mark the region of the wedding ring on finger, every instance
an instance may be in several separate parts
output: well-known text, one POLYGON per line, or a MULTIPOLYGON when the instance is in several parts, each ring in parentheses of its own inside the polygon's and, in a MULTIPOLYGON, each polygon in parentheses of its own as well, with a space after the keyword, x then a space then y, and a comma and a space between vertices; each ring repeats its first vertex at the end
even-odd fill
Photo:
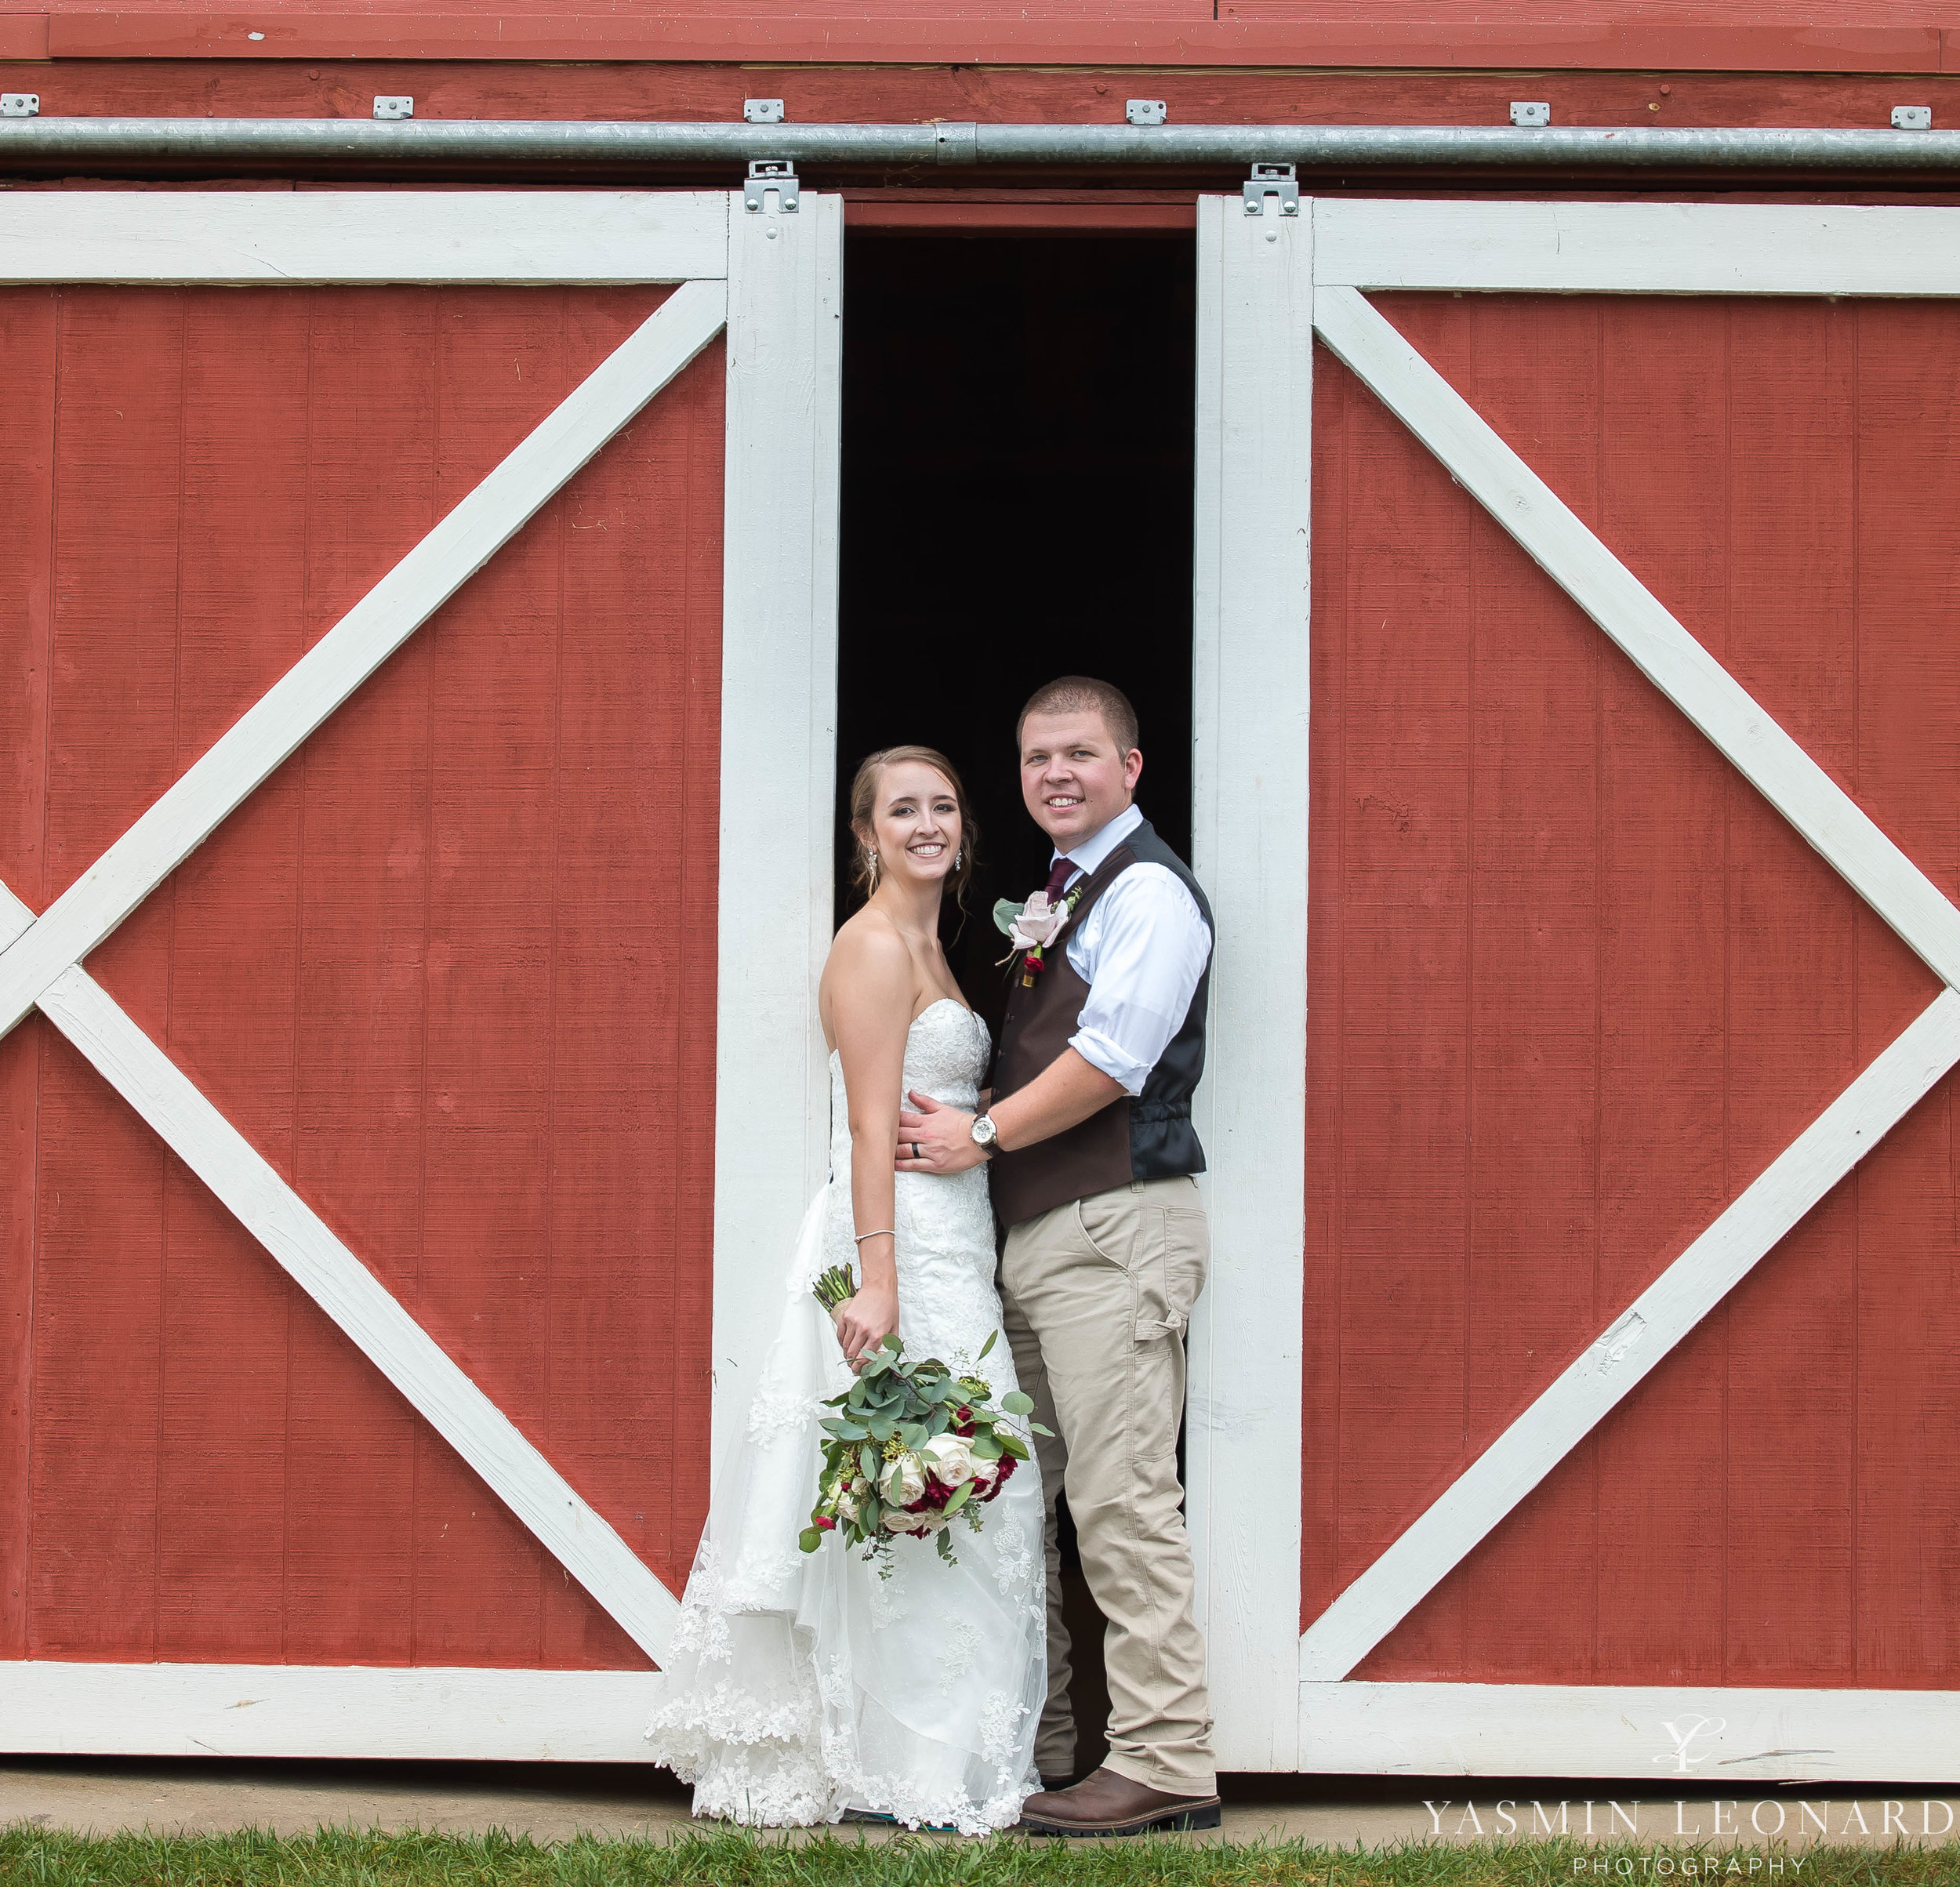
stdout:
POLYGON ((915 1162, 919 1162, 923 1159, 919 1143, 915 1141, 911 1143, 913 1156, 915 1162))

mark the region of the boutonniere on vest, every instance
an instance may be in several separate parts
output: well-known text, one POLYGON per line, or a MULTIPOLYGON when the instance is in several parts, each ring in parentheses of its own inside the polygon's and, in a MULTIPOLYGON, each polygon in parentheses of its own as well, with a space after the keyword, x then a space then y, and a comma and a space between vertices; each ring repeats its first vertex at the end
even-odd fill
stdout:
POLYGON ((1008 898, 998 901, 993 911, 996 924, 1014 947, 999 963, 1011 963, 1016 951, 1022 953, 1022 987, 1031 987, 1036 974, 1044 967, 1044 949, 1073 914, 1082 895, 1086 880, 1069 891, 1058 902, 1051 904, 1046 891, 1037 891, 1022 904, 1008 898))

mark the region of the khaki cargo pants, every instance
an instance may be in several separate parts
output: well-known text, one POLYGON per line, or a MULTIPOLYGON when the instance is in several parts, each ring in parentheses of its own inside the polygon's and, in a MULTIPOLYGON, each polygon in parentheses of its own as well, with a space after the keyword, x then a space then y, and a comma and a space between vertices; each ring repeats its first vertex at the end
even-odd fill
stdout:
POLYGON ((1109 1768, 1134 1781, 1178 1794, 1210 1794, 1215 1787, 1203 1642, 1192 1618, 1192 1563, 1182 1518, 1175 1450, 1186 1384, 1184 1331, 1209 1262, 1208 1225, 1195 1180, 1176 1178, 1138 1181, 1051 1210, 1008 1230, 1001 1271, 1005 1323, 1021 1384, 1055 1438, 1039 1442, 1046 1509, 1049 1693, 1034 1752, 1040 1770, 1051 1778, 1073 1773, 1076 1736, 1069 1706, 1069 1639, 1062 1620, 1055 1497, 1065 1488, 1087 1583, 1107 1623, 1105 1655, 1111 1704, 1109 1768))

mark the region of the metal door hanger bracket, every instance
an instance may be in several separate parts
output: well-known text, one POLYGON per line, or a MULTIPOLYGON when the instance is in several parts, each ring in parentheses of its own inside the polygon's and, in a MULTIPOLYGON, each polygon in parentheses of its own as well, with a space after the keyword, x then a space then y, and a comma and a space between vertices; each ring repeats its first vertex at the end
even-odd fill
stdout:
POLYGON ((1244 212, 1248 216, 1266 215, 1268 201, 1273 203, 1279 216, 1296 217, 1300 214, 1300 199, 1295 165, 1256 162, 1252 165, 1250 176, 1243 186, 1244 212))
POLYGON ((780 213, 796 213, 798 209, 800 185, 792 163, 787 160, 757 160, 750 162, 745 191, 745 208, 747 212, 760 213, 764 210, 768 196, 774 193, 780 213))
POLYGON ((40 101, 38 93, 0 93, 0 117, 32 117, 38 115, 40 101))

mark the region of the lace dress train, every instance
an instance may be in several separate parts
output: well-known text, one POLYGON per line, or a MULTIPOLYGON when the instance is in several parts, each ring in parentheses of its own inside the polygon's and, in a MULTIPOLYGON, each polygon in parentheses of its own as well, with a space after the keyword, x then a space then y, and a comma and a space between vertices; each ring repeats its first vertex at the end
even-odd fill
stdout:
MULTIPOLYGON (((833 1821, 851 1807, 975 1834, 1014 1823, 1025 1795, 1039 1787, 1031 1748, 1045 1690, 1045 1584, 1040 1574, 1043 1503, 1036 1465, 1025 1463, 983 1511, 982 1531, 953 1529, 956 1565, 943 1563, 932 1540, 897 1537, 888 1579, 833 1537, 810 1555, 797 1544, 815 1497, 822 1400, 848 1388, 851 1377, 810 1285, 825 1267, 853 1261, 850 1149, 841 1070, 833 1054, 832 1177, 807 1213, 786 1279, 783 1312, 739 1444, 724 1450, 659 1704, 645 1732, 657 1758, 695 1786, 694 1813, 764 1827, 833 1821)), ((989 1381, 996 1400, 1018 1386, 1004 1333, 982 1363, 978 1352, 1001 1326, 985 1169, 953 1175, 897 1174, 896 1215, 901 1334, 908 1357, 932 1355, 989 1381)), ((904 1085, 971 1110, 989 1048, 985 1026, 959 1003, 942 1000, 915 1019, 908 1037, 904 1085)))

